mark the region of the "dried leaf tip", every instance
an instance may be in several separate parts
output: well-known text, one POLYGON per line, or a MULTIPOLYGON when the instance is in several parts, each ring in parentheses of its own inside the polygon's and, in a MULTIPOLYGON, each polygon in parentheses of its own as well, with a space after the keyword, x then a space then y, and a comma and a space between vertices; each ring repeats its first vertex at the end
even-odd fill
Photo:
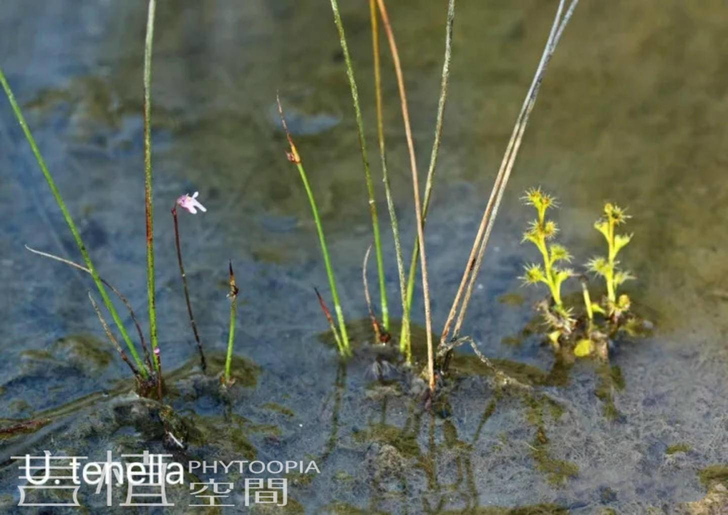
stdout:
POLYGON ((301 160, 300 156, 297 151, 296 147, 293 141, 289 130, 287 124, 278 92, 276 96, 277 105, 282 127, 286 135, 290 148, 290 150, 286 152, 287 157, 289 161, 295 164, 300 164, 301 160))
POLYGON ((236 299, 239 292, 239 289, 236 284, 234 272, 231 261, 229 261, 229 280, 230 290, 227 296, 232 299, 236 299))

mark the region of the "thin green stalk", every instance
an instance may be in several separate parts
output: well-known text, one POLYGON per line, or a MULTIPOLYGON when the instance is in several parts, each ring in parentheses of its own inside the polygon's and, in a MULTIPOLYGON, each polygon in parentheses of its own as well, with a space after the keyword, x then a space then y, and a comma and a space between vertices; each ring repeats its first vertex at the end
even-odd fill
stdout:
POLYGON ((150 327, 150 338, 153 351, 155 369, 159 372, 159 356, 156 351, 158 344, 155 291, 155 276, 153 222, 153 203, 152 180, 151 145, 151 66, 156 0, 149 0, 147 27, 144 55, 143 87, 144 91, 144 154, 145 176, 145 199, 147 276, 148 304, 150 327))
POLYGON ((351 351, 345 321, 336 286, 335 278, 317 205, 299 154, 287 126, 280 99, 277 97, 278 108, 283 128, 287 138, 290 148, 287 159, 296 165, 308 197, 317 230, 318 236, 330 287, 335 310, 339 326, 341 344, 339 349, 341 356, 346 356, 351 355, 351 351))
POLYGON ((135 362, 141 375, 147 379, 148 374, 140 357, 124 326, 118 313, 110 299, 106 289, 102 282, 96 269, 92 262, 86 247, 76 226, 64 202, 52 176, 49 171, 12 91, 1 68, 0 69, 0 81, 13 110, 42 172, 69 228, 102 299, 104 304, 111 315, 135 362))
MULTIPOLYGON (((376 0, 370 0, 370 9, 372 32, 376 107, 377 117, 377 132, 384 188, 394 243, 403 315, 402 322, 403 332, 406 327, 409 334, 410 314, 406 307, 405 285, 404 264, 397 216, 388 173, 383 121, 383 105, 381 85, 381 67, 378 18, 376 0)), ((407 357, 407 361, 411 363, 411 352, 407 353, 403 351, 407 357)))
MULTIPOLYGON (((423 206, 423 226, 425 225, 432 192, 443 127, 445 107, 447 98, 452 50, 453 32, 455 12, 455 0, 449 0, 446 27, 445 50, 441 80, 441 85, 434 139, 426 182, 423 206)), ((400 339, 400 350, 407 355, 408 361, 411 360, 411 334, 409 322, 419 253, 419 247, 417 238, 415 238, 407 283, 406 304, 404 311, 402 329, 400 339), (408 323, 404 323, 405 319, 408 323)))
POLYGON ((608 271, 606 278, 608 293, 608 299, 610 303, 615 304, 616 302, 615 274, 614 274, 616 265, 615 261, 616 257, 615 232, 615 224, 613 219, 610 215, 608 218, 608 234, 607 238, 608 242, 608 261, 609 265, 607 269, 608 271))
POLYGON ((231 368, 233 352, 236 321, 237 303, 237 298, 239 291, 238 287, 236 285, 234 273, 231 262, 229 262, 229 281, 230 291, 228 295, 231 299, 229 335, 224 376, 224 382, 228 386, 232 384, 231 377, 231 368))
POLYGON ((347 44, 342 20, 340 14, 337 0, 331 0, 331 4, 335 23, 339 35, 342 52, 344 56, 348 81, 350 86, 355 114, 359 140, 365 174, 369 206, 372 222, 375 251, 379 276, 382 317, 382 322, 385 330, 389 330, 389 313, 387 300, 386 287, 380 232, 372 178, 368 159, 363 120, 360 107, 358 89, 354 75, 353 67, 347 44))

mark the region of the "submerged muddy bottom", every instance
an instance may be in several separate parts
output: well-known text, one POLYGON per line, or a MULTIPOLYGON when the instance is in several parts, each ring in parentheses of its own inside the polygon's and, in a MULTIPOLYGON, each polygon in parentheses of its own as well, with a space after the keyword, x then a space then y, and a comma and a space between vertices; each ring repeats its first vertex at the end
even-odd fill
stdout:
MULTIPOLYGON (((533 387, 529 393, 497 386, 467 347, 460 348, 438 400, 428 409, 422 399, 421 365, 402 369, 394 350, 371 345, 361 284, 361 260, 372 239, 349 95, 327 3, 304 1, 199 2, 178 0, 158 7, 153 120, 160 342, 168 392, 164 405, 135 397, 127 371, 104 340, 86 296, 90 283, 84 274, 26 253, 23 244, 77 260, 75 248, 5 103, 0 101, 0 230, 3 333, 0 337, 0 504, 4 513, 20 512, 18 456, 44 452, 104 461, 106 454, 165 453, 179 463, 243 460, 316 462, 321 474, 289 474, 289 513, 724 513, 728 478, 728 264, 725 166, 721 143, 726 140, 725 40, 725 6, 717 0, 688 5, 678 0, 610 3, 582 2, 552 63, 496 226, 464 330, 496 364, 533 387), (637 313, 655 324, 651 337, 617 342, 609 368, 587 360, 566 368, 545 345, 532 307, 544 292, 519 286, 523 265, 537 256, 519 241, 531 213, 518 202, 523 190, 539 185, 560 198, 561 240, 577 258, 576 267, 604 249, 592 224, 607 199, 628 207, 635 236, 622 258, 638 279, 624 285, 637 313), (344 366, 327 337, 313 287, 329 293, 306 197, 284 153, 285 143, 273 117, 276 90, 280 88, 318 200, 357 352, 344 366), (205 376, 199 370, 176 265, 170 209, 178 195, 198 191, 209 212, 179 219, 193 306, 213 369, 205 376), (232 258, 241 291, 233 390, 220 395, 217 377, 227 339, 227 261, 232 258)), ((79 19, 71 1, 2 2, 0 57, 49 164, 103 276, 126 294, 138 313, 145 313, 141 94, 141 34, 145 13, 143 2, 86 4, 79 19), (33 45, 32 35, 45 33, 47 45, 33 45)), ((435 194, 427 229, 435 329, 441 327, 458 283, 492 180, 552 14, 550 2, 486 2, 459 6, 450 99, 435 194)), ((406 70, 418 151, 424 164, 433 127, 444 20, 440 6, 404 2, 391 8, 406 70)), ((386 121, 392 176, 407 252, 414 237, 406 152, 397 110, 389 108, 386 121)), ((368 11, 352 4, 344 12, 364 98, 371 98, 368 11)), ((169 488, 170 512, 189 513, 190 481, 212 479, 236 484, 225 512, 245 511, 241 474, 190 474, 184 487, 169 488)), ((390 304, 396 317, 397 277, 390 235, 383 234, 390 304)), ((84 488, 79 498, 92 513, 105 510, 105 494, 84 488)), ((114 491, 112 512, 123 512, 124 489, 114 491)), ((386 103, 395 105, 396 89, 385 75, 386 103)), ((415 323, 423 324, 420 292, 416 292, 415 323)), ((378 298, 373 265, 369 275, 373 298, 378 298)), ((578 284, 567 284, 565 294, 579 296, 578 284)), ((373 128, 373 111, 365 108, 365 118, 373 128)))
MULTIPOLYGON (((321 474, 291 472, 288 477, 289 513, 507 513, 518 506, 520 513, 599 513, 610 508, 618 513, 643 513, 652 508, 668 513, 689 512, 687 503, 702 500, 709 488, 718 488, 718 506, 724 506, 719 485, 725 480, 726 412, 724 363, 682 345, 688 335, 661 334, 659 322, 652 337, 617 342, 609 368, 587 360, 569 366, 559 363, 538 333, 539 325, 524 290, 510 290, 511 277, 479 289, 472 314, 479 331, 473 333, 480 347, 503 370, 533 388, 529 392, 499 386, 468 348, 459 348, 439 397, 428 409, 423 399, 425 384, 418 376, 423 363, 422 330, 415 334, 417 365, 411 370, 400 365, 395 349, 373 344, 367 321, 350 324, 356 355, 342 364, 329 337, 318 332, 322 324, 313 298, 300 315, 308 323, 255 331, 255 309, 248 305, 234 367, 237 383, 227 394, 221 394, 217 375, 223 362, 224 313, 209 313, 221 323, 207 375, 201 373, 189 335, 162 346, 169 355, 183 350, 187 358, 167 367, 167 406, 135 397, 122 367, 105 342, 90 336, 68 336, 42 351, 24 351, 21 372, 3 387, 8 410, 3 439, 2 503, 9 512, 18 504, 18 461, 8 461, 9 456, 38 455, 48 448, 56 455, 83 456, 103 462, 109 449, 115 454, 163 453, 184 465, 242 460, 315 462, 321 474)), ((220 468, 217 473, 194 470, 182 487, 168 488, 169 512, 187 513, 192 500, 188 482, 211 480, 236 484, 223 510, 238 511, 245 503, 242 485, 246 476, 220 468)), ((248 291, 267 291, 284 313, 299 300, 288 295, 293 280, 275 272, 248 273, 248 291)), ((495 252, 492 266, 501 270, 518 268, 519 242, 504 240, 495 252)), ((106 497, 86 487, 79 496, 83 505, 101 510, 106 497)), ((125 488, 116 488, 110 512, 123 511, 125 488)), ((299 280, 315 273, 290 264, 299 280)), ((454 191, 459 199, 468 198, 467 188, 454 191)), ((353 266, 347 279, 353 283, 358 273, 353 266)), ((262 504, 250 512, 268 512, 262 504)), ((209 327, 203 327, 203 334, 217 334, 209 327)))

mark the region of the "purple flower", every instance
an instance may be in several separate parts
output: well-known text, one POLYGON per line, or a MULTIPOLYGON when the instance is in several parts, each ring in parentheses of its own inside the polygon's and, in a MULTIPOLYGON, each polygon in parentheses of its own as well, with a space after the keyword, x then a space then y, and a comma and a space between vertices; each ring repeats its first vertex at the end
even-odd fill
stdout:
POLYGON ((192 196, 186 194, 178 198, 176 202, 179 206, 187 210, 192 214, 196 214, 198 209, 202 212, 206 212, 206 209, 197 199, 199 192, 195 192, 192 196))

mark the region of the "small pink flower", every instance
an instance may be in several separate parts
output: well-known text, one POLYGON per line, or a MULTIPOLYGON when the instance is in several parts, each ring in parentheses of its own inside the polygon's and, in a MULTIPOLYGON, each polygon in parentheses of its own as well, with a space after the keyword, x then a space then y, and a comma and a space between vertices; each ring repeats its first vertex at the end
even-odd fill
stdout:
POLYGON ((195 192, 192 196, 186 194, 178 198, 176 202, 179 206, 187 210, 192 214, 196 214, 198 209, 202 212, 206 212, 206 209, 197 199, 199 192, 195 192))

